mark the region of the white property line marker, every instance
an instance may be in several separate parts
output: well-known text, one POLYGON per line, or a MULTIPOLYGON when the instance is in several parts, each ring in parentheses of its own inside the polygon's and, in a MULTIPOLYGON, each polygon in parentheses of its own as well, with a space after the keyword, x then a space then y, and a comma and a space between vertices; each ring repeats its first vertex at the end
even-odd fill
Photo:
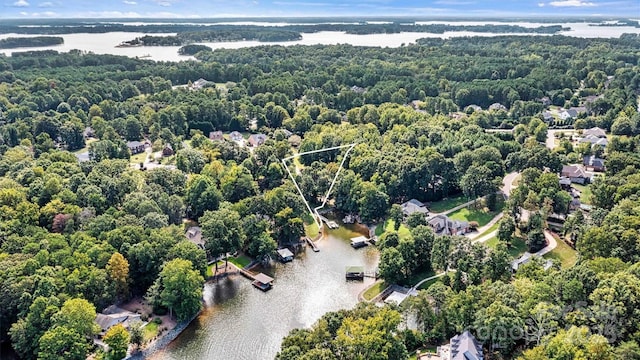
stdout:
POLYGON ((320 216, 318 210, 325 206, 330 193, 335 183, 349 153, 357 144, 353 142, 353 144, 344 145, 322 149, 309 151, 300 153, 284 158, 281 160, 287 172, 291 178, 303 201, 314 220, 320 229, 322 225, 318 220, 320 216), (303 193, 289 169, 286 161, 304 155, 323 152, 344 148, 348 148, 344 155, 340 165, 328 190, 324 197, 322 204, 312 210, 303 193))

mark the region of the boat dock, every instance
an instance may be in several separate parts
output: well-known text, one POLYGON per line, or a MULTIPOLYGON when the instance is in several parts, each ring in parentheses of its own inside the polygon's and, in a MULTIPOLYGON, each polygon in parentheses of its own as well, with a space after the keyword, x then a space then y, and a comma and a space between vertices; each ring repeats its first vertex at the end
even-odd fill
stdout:
POLYGON ((363 266, 347 266, 345 270, 346 274, 345 273, 346 280, 363 280, 365 275, 364 268, 363 266))
POLYGON ((319 252, 320 250, 315 243, 315 242, 308 237, 305 237, 305 240, 307 244, 311 247, 314 252, 319 252))
POLYGON ((369 239, 364 236, 360 236, 352 238, 351 239, 351 246, 356 249, 370 245, 369 244, 369 239))
POLYGON ((376 269, 372 271, 365 271, 363 266, 347 266, 345 269, 345 276, 346 280, 364 280, 364 278, 369 278, 378 279, 379 275, 376 269))
POLYGON ((326 223, 327 226, 331 229, 338 229, 339 227, 339 225, 334 221, 330 220, 323 216, 319 214, 318 215, 318 216, 321 221, 321 222, 326 223))
POLYGON ((273 284, 274 279, 262 273, 260 273, 254 276, 255 280, 252 283, 252 285, 261 290, 266 292, 267 291, 271 289, 273 284))
POLYGON ((279 258, 281 262, 285 263, 286 262, 292 261, 294 258, 294 254, 287 248, 281 248, 283 249, 279 249, 276 251, 279 258))

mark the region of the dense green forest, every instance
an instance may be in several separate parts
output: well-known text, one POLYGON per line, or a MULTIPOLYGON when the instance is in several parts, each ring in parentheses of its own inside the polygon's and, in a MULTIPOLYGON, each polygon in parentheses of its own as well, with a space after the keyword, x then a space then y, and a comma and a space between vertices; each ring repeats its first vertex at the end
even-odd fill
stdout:
MULTIPOLYGON (((324 316, 312 329, 297 330, 284 340, 280 359, 338 358, 402 358, 421 345, 435 345, 465 328, 521 327, 533 318, 552 319, 536 342, 497 336, 481 337, 487 351, 530 359, 599 358, 637 358, 640 297, 638 219, 640 215, 640 130, 637 100, 640 83, 640 39, 633 35, 611 40, 524 36, 441 40, 427 39, 398 49, 337 46, 268 46, 235 50, 198 51, 199 61, 169 63, 82 53, 26 52, 0 58, 0 289, 0 335, 25 359, 81 359, 94 350, 89 340, 98 332, 92 322, 97 310, 145 294, 157 312, 170 312, 183 321, 198 312, 207 260, 240 250, 259 261, 267 261, 277 246, 296 242, 304 233, 305 207, 279 161, 292 153, 357 142, 334 189, 333 204, 341 212, 359 215, 364 223, 375 223, 395 214, 393 205, 414 198, 427 202, 462 193, 470 199, 495 193, 505 172, 521 171, 522 179, 507 204, 500 245, 492 249, 460 237, 436 237, 424 223, 412 220, 408 237, 386 236, 381 245, 381 270, 389 281, 402 282, 417 270, 458 270, 419 295, 407 310, 365 306, 324 316), (514 238, 525 237, 533 250, 548 213, 568 213, 555 174, 563 165, 593 154, 607 157, 607 172, 592 185, 594 210, 588 213, 577 212, 569 216, 567 231, 579 252, 578 264, 544 271, 537 261, 512 276, 508 251, 514 238), (544 146, 548 128, 555 125, 581 129, 598 126, 612 133, 608 148, 564 145, 553 151, 544 146), (207 135, 213 130, 265 133, 269 140, 251 151, 231 141, 211 141, 207 135), (128 150, 127 141, 146 141, 155 152, 169 145, 176 153, 148 169, 128 150), (587 111, 574 120, 544 122, 541 98, 548 97, 554 106, 584 106, 587 111), (185 221, 199 223, 206 239, 204 251, 184 238, 185 221), (419 331, 397 331, 403 312, 416 311, 420 325, 419 331), (615 336, 591 334, 604 316, 615 316, 615 336), (198 89, 180 86, 202 78, 215 84, 198 89), (570 348, 563 339, 583 334, 584 341, 570 348), (296 150, 285 129, 302 139, 296 150), (496 127, 513 128, 513 132, 487 132, 496 127), (520 207, 534 215, 521 220, 520 207), (89 160, 79 162, 76 155, 86 152, 89 160)), ((301 158, 296 179, 311 201, 319 204, 344 154, 330 152, 301 158)))
POLYGON ((59 45, 64 43, 64 39, 62 37, 42 36, 36 36, 34 37, 11 37, 3 39, 0 39, 0 49, 9 49, 25 47, 37 47, 59 45))

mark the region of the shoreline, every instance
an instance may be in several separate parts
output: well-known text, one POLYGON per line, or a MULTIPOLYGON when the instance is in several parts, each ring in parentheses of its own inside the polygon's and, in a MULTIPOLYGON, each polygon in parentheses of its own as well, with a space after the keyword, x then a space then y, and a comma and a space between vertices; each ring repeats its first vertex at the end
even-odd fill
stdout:
POLYGON ((164 335, 150 344, 148 347, 143 350, 139 351, 124 358, 124 360, 141 360, 146 359, 155 353, 164 349, 180 335, 204 310, 204 305, 193 317, 186 321, 177 324, 174 328, 170 330, 164 335))

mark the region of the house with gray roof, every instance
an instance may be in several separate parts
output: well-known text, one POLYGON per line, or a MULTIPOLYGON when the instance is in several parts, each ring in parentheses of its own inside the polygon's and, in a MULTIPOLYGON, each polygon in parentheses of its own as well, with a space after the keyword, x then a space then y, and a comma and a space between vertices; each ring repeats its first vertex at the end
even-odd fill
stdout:
POLYGON ((469 223, 465 221, 453 220, 445 215, 436 215, 426 220, 428 224, 437 235, 463 235, 470 232, 469 223))
POLYGON ((580 165, 564 165, 559 176, 569 178, 573 184, 574 183, 585 184, 590 177, 586 174, 582 166, 580 165))
POLYGON ((490 105, 488 109, 491 111, 495 111, 502 110, 506 111, 507 109, 505 106, 499 103, 494 103, 490 105))
POLYGON ((584 137, 577 142, 582 143, 589 143, 593 145, 598 145, 604 147, 608 146, 608 141, 605 137, 601 138, 594 135, 589 134, 584 137))
POLYGON ((591 135, 600 138, 605 138, 606 136, 606 132, 604 129, 597 127, 592 127, 594 128, 586 129, 583 132, 583 136, 585 136, 591 135))
POLYGON ((583 165, 588 169, 599 172, 605 171, 605 166, 604 164, 605 160, 592 155, 590 156, 585 156, 583 160, 583 165))
POLYGON ((428 210, 426 206, 421 202, 415 199, 412 199, 402 204, 401 205, 402 211, 404 215, 405 216, 409 216, 414 213, 418 212, 424 214, 425 216, 428 214, 428 210))
POLYGON ((234 141, 238 142, 243 141, 243 137, 241 133, 237 131, 233 131, 229 134, 229 138, 233 141, 234 141))
POLYGON ((466 330, 461 334, 457 335, 450 339, 450 344, 438 347, 438 353, 441 360, 484 360, 484 356, 482 346, 468 330, 466 330))
POLYGON ((130 141, 126 144, 132 155, 144 152, 146 147, 146 144, 139 141, 130 141))
POLYGON ((257 147, 263 144, 267 140, 267 136, 264 134, 253 134, 249 136, 248 140, 249 144, 253 147, 257 147))

